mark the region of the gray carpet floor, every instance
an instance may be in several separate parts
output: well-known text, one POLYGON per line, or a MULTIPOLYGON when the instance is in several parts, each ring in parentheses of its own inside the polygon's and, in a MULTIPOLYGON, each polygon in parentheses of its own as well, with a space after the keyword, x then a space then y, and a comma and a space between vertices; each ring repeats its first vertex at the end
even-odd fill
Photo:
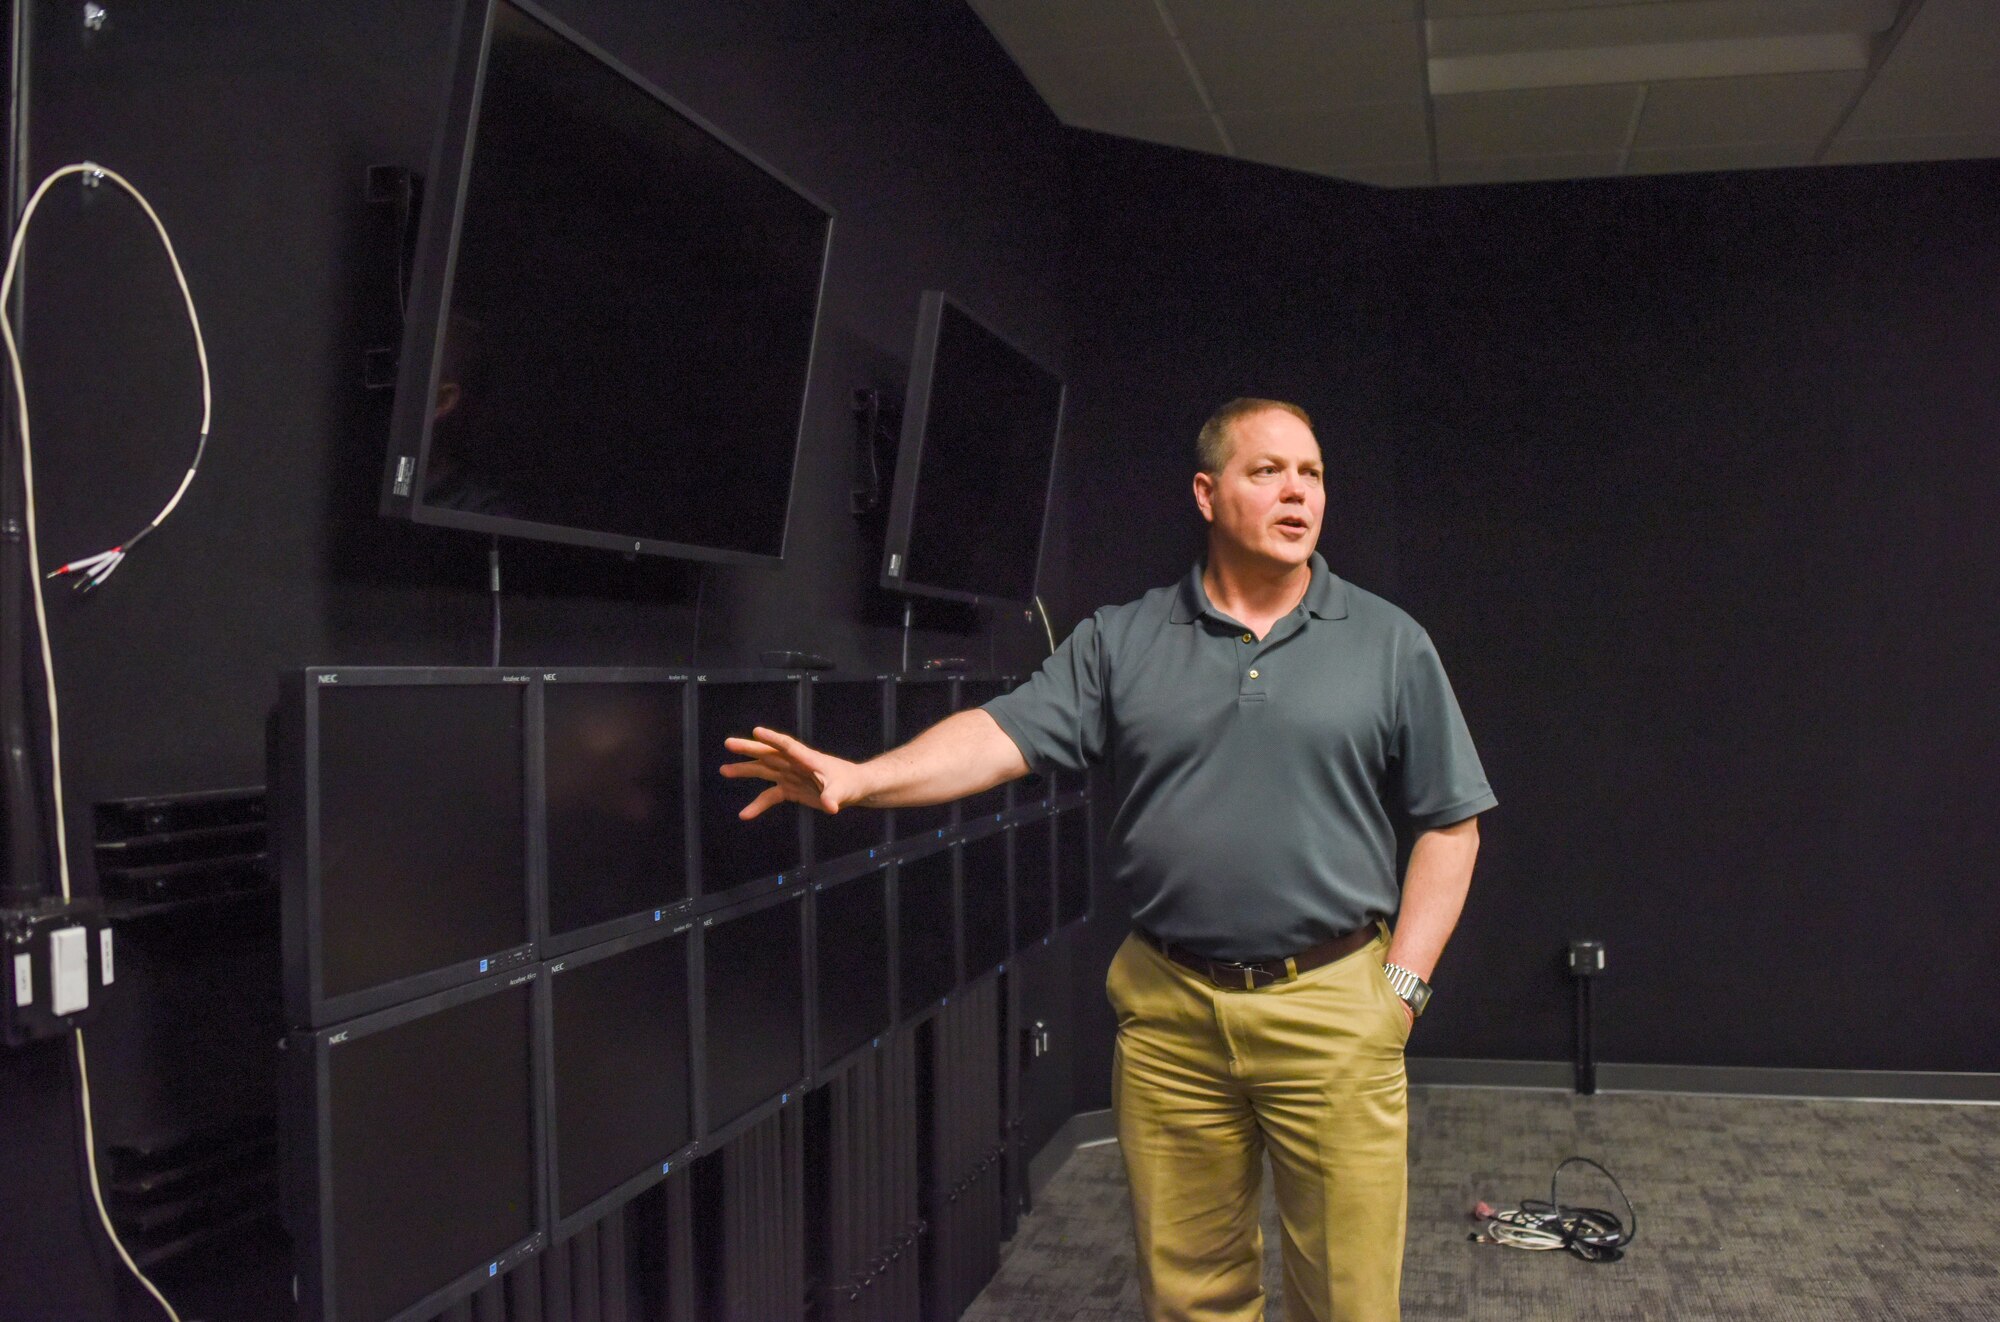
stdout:
MULTIPOLYGON (((1551 1091, 1412 1088, 1411 1206, 1402 1295, 1404 1319, 1550 1320, 1699 1319, 1705 1322, 1883 1322, 1889 1320, 2000 1322, 2000 1107, 1637 1094, 1582 1097, 1551 1091), (1594 1266, 1562 1252, 1530 1252, 1469 1242, 1469 1209, 1481 1198, 1498 1206, 1546 1196, 1555 1165, 1570 1154, 1592 1157, 1616 1175, 1637 1209, 1638 1237, 1622 1262, 1594 1266)), ((966 1322, 1121 1322, 1140 1318, 1123 1173, 1115 1144, 1081 1148, 1056 1174, 1006 1250, 1001 1270, 965 1317, 966 1322)), ((1572 1167, 1563 1176, 1563 1200, 1623 1212, 1608 1184, 1586 1168, 1572 1167)), ((1275 1214, 1266 1188, 1268 1318, 1281 1319, 1275 1214)))

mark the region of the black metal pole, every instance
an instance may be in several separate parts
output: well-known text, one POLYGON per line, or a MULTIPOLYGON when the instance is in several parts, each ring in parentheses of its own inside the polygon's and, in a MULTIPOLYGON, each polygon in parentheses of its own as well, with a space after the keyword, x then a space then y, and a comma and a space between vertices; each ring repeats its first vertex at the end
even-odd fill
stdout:
MULTIPOLYGON (((6 875, 0 879, 0 901, 16 903, 42 898, 48 891, 40 809, 40 775, 27 706, 27 685, 40 668, 27 665, 25 522, 19 446, 13 410, 6 410, 0 446, 0 744, 4 744, 0 777, 5 799, 6 875)), ((33 4, 20 0, 13 5, 10 28, 9 147, 11 162, 6 185, 10 236, 18 226, 29 195, 29 64, 33 4)), ((8 313, 19 341, 25 339, 23 318, 25 275, 17 270, 8 313)), ((11 381, 0 397, 13 394, 11 381)))
POLYGON ((1576 1017, 1575 1070, 1575 1091, 1581 1095, 1593 1095, 1596 1091, 1596 1069, 1593 1052, 1592 1031, 1592 979, 1578 978, 1574 980, 1576 1017))

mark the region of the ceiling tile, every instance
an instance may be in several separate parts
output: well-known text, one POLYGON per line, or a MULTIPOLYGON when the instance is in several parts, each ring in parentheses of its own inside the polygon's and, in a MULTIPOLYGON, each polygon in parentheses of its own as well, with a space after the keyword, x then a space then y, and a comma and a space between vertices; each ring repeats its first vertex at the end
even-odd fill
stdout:
POLYGON ((1197 116, 1156 119, 1125 119, 1114 117, 1094 117, 1086 121, 1075 121, 1076 127, 1173 146, 1219 154, 1227 153, 1227 149, 1213 118, 1204 114, 1197 116))
POLYGON ((2000 157, 2000 131, 1974 134, 1878 138, 1852 138, 1845 136, 1833 143, 1822 158, 1824 165, 2000 157))
POLYGON ((1440 158, 1438 165, 1438 182, 1443 185, 1514 182, 1597 177, 1618 174, 1621 152, 1610 151, 1523 156, 1452 159, 1440 158))
POLYGON ((1428 0, 1426 15, 1430 18, 1443 18, 1569 9, 1583 9, 1615 5, 1630 4, 1634 0, 1428 0))
POLYGON ((1742 143, 1820 141, 1838 125, 1840 117, 1867 77, 1863 71, 1832 73, 1775 75, 1662 82, 1649 85, 1634 148, 1639 149, 1742 143))
POLYGON ((2000 13, 1996 13, 1993 0, 1927 0, 1904 32, 1890 58, 1889 67, 1901 66, 1905 62, 1933 67, 1951 64, 1979 65, 2000 70, 2000 13))
POLYGON ((1168 40, 1141 44, 1078 48, 1048 48, 1016 53, 1015 59, 1040 94, 1063 121, 1076 122, 1107 116, 1130 118, 1172 118, 1206 113, 1207 109, 1189 77, 1177 47, 1168 40))
POLYGON ((1178 35, 1189 41, 1241 40, 1307 40, 1340 27, 1369 24, 1404 23, 1415 25, 1419 17, 1417 0, 1161 0, 1178 35))
POLYGON ((1186 47, 1216 109, 1222 113, 1274 109, 1291 109, 1420 98, 1426 93, 1423 47, 1418 26, 1413 23, 1328 27, 1292 38, 1259 36, 1252 33, 1229 39, 1187 39, 1186 47))
POLYGON ((1434 97, 1438 157, 1534 156, 1595 151, 1620 151, 1624 147, 1640 91, 1635 85, 1609 85, 1476 93, 1434 97))
POLYGON ((2000 70, 1960 66, 1897 65, 1880 70, 1843 127, 1843 137, 1926 136, 1990 132, 2000 121, 2000 70))
POLYGON ((1745 143, 1686 146, 1632 151, 1627 161, 1625 173, 1640 174, 1765 169, 1811 165, 1818 150, 1820 138, 1816 136, 1808 141, 1745 143))
POLYGON ((1430 157, 1424 107, 1420 101, 1401 104, 1340 107, 1313 113, 1264 113, 1224 117, 1224 126, 1239 156, 1266 163, 1322 173, 1334 173, 1346 167, 1430 157))
POLYGON ((1065 45, 1109 45, 1166 38, 1167 33, 1153 0, 1092 0, 1088 3, 1076 3, 1072 0, 968 0, 972 8, 1010 51, 1065 45))

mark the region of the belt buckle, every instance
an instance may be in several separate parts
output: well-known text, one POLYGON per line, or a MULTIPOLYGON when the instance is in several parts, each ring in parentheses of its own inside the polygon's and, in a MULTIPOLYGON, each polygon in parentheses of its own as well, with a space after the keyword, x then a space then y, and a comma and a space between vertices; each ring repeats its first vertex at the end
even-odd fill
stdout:
MULTIPOLYGON (((1242 990, 1256 990, 1261 987, 1257 980, 1260 976, 1269 980, 1261 985, 1273 985, 1280 981, 1287 980, 1266 972, 1255 963, 1228 961, 1211 961, 1212 966, 1229 969, 1234 973, 1241 974, 1243 981, 1242 990)), ((1223 980, 1212 975, 1210 979, 1219 985, 1223 985, 1223 980)))

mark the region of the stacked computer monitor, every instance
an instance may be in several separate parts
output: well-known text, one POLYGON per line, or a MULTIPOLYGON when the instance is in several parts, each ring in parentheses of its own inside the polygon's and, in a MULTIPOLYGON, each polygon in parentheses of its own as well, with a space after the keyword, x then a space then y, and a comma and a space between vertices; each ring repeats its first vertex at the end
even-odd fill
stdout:
POLYGON ((1006 679, 626 669, 381 669, 313 669, 285 675, 272 727, 271 780, 283 894, 288 1017, 287 1198, 309 1318, 426 1318, 797 1097, 810 1086, 1089 909, 1088 809, 1083 796, 1015 803, 1008 793, 930 813, 806 813, 786 804, 747 823, 738 815, 764 782, 722 777, 723 739, 763 726, 793 732, 842 756, 865 757, 1007 687, 1006 679))

